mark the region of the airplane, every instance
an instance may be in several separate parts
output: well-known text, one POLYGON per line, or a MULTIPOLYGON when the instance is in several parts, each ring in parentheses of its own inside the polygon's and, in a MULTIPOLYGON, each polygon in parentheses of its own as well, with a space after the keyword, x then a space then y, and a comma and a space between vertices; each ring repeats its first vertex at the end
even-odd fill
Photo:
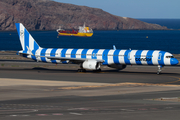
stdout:
POLYGON ((101 66, 103 65, 120 70, 125 69, 127 65, 151 65, 158 66, 157 74, 160 74, 162 70, 162 67, 165 66, 177 65, 179 62, 176 58, 174 58, 172 54, 168 52, 157 50, 130 50, 132 49, 126 50, 117 50, 115 46, 113 46, 113 49, 81 49, 59 48, 43 48, 38 45, 38 44, 31 35, 26 29, 23 25, 22 23, 15 23, 19 37, 22 48, 22 50, 17 53, 19 55, 28 58, 32 59, 38 62, 43 62, 59 64, 59 63, 66 64, 78 64, 80 65, 80 69, 78 69, 78 72, 85 72, 86 70, 101 71, 101 66))

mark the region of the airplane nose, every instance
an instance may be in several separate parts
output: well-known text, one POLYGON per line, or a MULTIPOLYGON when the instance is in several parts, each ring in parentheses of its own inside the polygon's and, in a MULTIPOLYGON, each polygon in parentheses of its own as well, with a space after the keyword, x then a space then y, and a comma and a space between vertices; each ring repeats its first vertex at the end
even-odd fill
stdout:
POLYGON ((179 62, 176 58, 171 58, 171 65, 177 65, 179 62))

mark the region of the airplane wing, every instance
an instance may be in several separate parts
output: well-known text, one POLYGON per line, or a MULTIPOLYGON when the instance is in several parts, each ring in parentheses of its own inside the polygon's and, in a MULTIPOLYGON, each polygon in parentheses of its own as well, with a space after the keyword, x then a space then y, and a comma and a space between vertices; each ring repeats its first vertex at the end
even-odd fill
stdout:
MULTIPOLYGON (((67 60, 80 63, 85 61, 88 60, 93 60, 89 58, 76 58, 62 57, 57 57, 47 56, 43 56, 33 55, 36 57, 44 57, 48 59, 55 60, 59 60, 66 61, 67 60)), ((97 59, 92 59, 95 60, 100 63, 103 63, 104 61, 105 60, 97 59)))
MULTIPOLYGON (((17 53, 17 54, 22 56, 25 55, 29 55, 34 56, 38 58, 40 57, 44 57, 48 59, 55 60, 59 60, 64 61, 68 60, 72 62, 81 63, 87 60, 93 60, 89 58, 76 58, 62 57, 58 57, 46 56, 34 55, 30 49, 28 47, 27 50, 28 48, 28 53, 23 53, 23 51, 17 53)), ((100 63, 103 63, 105 61, 101 59, 92 59, 95 60, 100 63)))
MULTIPOLYGON (((61 57, 51 57, 43 56, 39 56, 41 57, 45 57, 49 59, 56 60, 68 60, 79 61, 92 60, 92 59, 86 58, 75 58, 61 57)), ((99 62, 103 63, 104 61, 105 60, 94 59, 95 60, 98 62, 99 62)))

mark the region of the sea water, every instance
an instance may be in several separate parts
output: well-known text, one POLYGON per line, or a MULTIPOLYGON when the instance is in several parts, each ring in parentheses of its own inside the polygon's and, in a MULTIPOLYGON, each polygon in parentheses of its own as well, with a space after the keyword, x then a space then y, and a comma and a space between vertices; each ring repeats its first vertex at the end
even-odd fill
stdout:
POLYGON ((170 29, 179 29, 180 31, 180 19, 139 19, 139 20, 149 23, 158 24, 162 26, 165 26, 170 29))
MULTIPOLYGON (((56 36, 59 34, 55 31, 30 31, 30 32, 39 45, 44 48, 80 48, 85 49, 83 48, 92 49, 112 49, 114 44, 115 45, 117 49, 122 49, 143 50, 160 50, 167 51, 174 54, 180 54, 180 30, 121 30, 117 31, 94 31, 94 35, 91 37, 85 37, 63 36, 56 36)), ((9 50, 18 51, 22 49, 20 43, 18 35, 16 31, 12 31, 14 32, 0 32, 0 50, 9 50)))

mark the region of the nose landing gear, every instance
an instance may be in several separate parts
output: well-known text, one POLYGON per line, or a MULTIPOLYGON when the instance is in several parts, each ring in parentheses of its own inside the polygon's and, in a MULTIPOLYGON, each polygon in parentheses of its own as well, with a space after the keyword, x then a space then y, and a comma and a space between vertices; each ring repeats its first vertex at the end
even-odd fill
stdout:
POLYGON ((158 68, 157 75, 159 75, 161 73, 162 69, 163 66, 159 65, 158 64, 158 68))

